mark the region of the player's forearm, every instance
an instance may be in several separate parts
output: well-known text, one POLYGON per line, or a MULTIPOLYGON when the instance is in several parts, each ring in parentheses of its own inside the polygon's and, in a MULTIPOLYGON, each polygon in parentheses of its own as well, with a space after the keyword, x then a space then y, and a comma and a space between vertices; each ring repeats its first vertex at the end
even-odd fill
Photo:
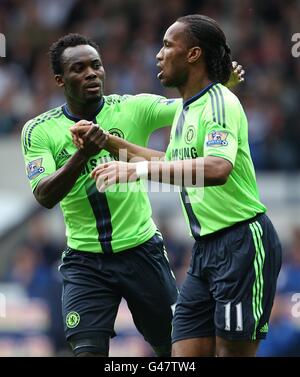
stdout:
POLYGON ((229 162, 223 159, 209 156, 209 157, 186 160, 173 161, 167 162, 157 161, 152 161, 148 163, 148 179, 154 181, 187 187, 196 186, 196 187, 211 186, 223 185, 226 181, 231 170, 229 167, 229 162))
POLYGON ((132 143, 113 135, 109 135, 109 137, 105 149, 122 161, 132 161, 134 158, 134 161, 143 160, 147 160, 149 161, 154 158, 157 159, 163 159, 166 153, 148 148, 142 147, 132 143))
POLYGON ((43 206, 49 209, 53 207, 63 199, 70 191, 73 187, 81 173, 89 157, 88 157, 81 151, 77 151, 64 166, 59 169, 54 173, 40 182, 34 191, 34 195, 37 201, 43 206))

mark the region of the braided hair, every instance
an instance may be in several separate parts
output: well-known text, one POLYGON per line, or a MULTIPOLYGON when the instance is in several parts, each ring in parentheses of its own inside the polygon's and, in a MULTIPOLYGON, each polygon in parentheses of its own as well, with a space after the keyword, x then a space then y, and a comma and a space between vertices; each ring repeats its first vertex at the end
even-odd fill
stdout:
POLYGON ((204 61, 205 61, 209 79, 224 84, 228 81, 232 70, 231 57, 230 55, 231 51, 227 44, 225 35, 215 20, 203 15, 189 15, 178 18, 177 21, 186 25, 186 35, 189 46, 198 46, 204 51, 204 61))

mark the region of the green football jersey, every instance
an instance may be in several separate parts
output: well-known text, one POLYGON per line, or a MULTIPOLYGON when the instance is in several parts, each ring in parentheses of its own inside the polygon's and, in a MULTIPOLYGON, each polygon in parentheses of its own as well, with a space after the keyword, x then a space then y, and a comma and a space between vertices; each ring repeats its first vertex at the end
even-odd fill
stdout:
POLYGON ((226 183, 221 186, 197 187, 182 188, 181 197, 185 216, 192 234, 196 240, 201 236, 209 234, 230 226, 238 222, 252 218, 258 213, 266 212, 265 206, 260 202, 254 169, 250 153, 248 141, 248 125, 244 111, 237 97, 223 85, 214 83, 210 85, 198 94, 186 101, 177 110, 171 131, 170 142, 166 154, 166 160, 186 159, 209 156, 215 156, 223 158, 231 162, 233 169, 226 183))
MULTIPOLYGON (((151 208, 147 194, 141 186, 143 181, 131 183, 137 186, 128 190, 125 183, 115 186, 115 192, 98 193, 95 182, 90 176, 91 171, 100 163, 116 159, 104 149, 99 154, 91 157, 87 163, 82 173, 69 193, 60 203, 66 227, 67 245, 77 250, 91 252, 117 252, 134 247, 145 242, 155 234, 156 227, 151 217, 151 208)), ((23 128, 22 135, 22 147, 26 165, 27 173, 33 192, 40 181, 62 167, 77 150, 73 144, 69 128, 79 120, 68 112, 67 106, 63 105, 47 112, 27 122, 23 128)), ((98 124, 104 129, 135 144, 146 146, 151 133, 158 128, 171 125, 179 102, 178 100, 168 100, 163 97, 149 94, 135 96, 127 95, 112 95, 104 97, 95 115, 94 123, 98 124)))

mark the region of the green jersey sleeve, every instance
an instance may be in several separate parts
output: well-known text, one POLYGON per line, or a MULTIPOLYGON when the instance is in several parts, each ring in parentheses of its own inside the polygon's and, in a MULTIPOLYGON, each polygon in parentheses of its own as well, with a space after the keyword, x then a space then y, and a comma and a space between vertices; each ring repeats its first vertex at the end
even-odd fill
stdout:
POLYGON ((150 134, 156 130, 160 128, 171 126, 178 106, 182 102, 181 99, 166 99, 165 97, 149 94, 141 94, 135 96, 136 106, 141 114, 143 118, 141 120, 141 126, 146 127, 146 131, 150 134))
POLYGON ((35 123, 30 121, 24 125, 21 137, 23 154, 25 162, 26 169, 26 173, 30 183, 33 192, 41 179, 51 174, 56 171, 56 165, 49 145, 48 138, 47 134, 43 131, 42 127, 37 127, 35 123))
POLYGON ((241 112, 240 111, 240 104, 236 97, 228 95, 224 96, 223 95, 219 97, 219 103, 213 102, 217 97, 208 102, 204 111, 201 121, 205 126, 204 156, 214 156, 223 158, 231 162, 234 167, 238 148, 241 112))

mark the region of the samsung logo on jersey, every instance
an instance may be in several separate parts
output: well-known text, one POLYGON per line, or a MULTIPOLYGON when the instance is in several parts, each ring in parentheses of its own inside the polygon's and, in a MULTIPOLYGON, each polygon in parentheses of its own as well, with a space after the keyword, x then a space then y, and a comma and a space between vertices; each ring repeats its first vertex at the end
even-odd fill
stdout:
POLYGON ((105 162, 117 161, 118 159, 112 155, 110 154, 103 156, 102 157, 97 159, 95 158, 91 158, 85 166, 81 174, 81 175, 90 174, 94 168, 100 164, 107 163, 105 162))
POLYGON ((186 159, 197 158, 198 156, 197 151, 195 147, 187 148, 189 147, 183 147, 185 148, 180 148, 172 149, 171 154, 171 159, 174 160, 181 160, 186 159))

